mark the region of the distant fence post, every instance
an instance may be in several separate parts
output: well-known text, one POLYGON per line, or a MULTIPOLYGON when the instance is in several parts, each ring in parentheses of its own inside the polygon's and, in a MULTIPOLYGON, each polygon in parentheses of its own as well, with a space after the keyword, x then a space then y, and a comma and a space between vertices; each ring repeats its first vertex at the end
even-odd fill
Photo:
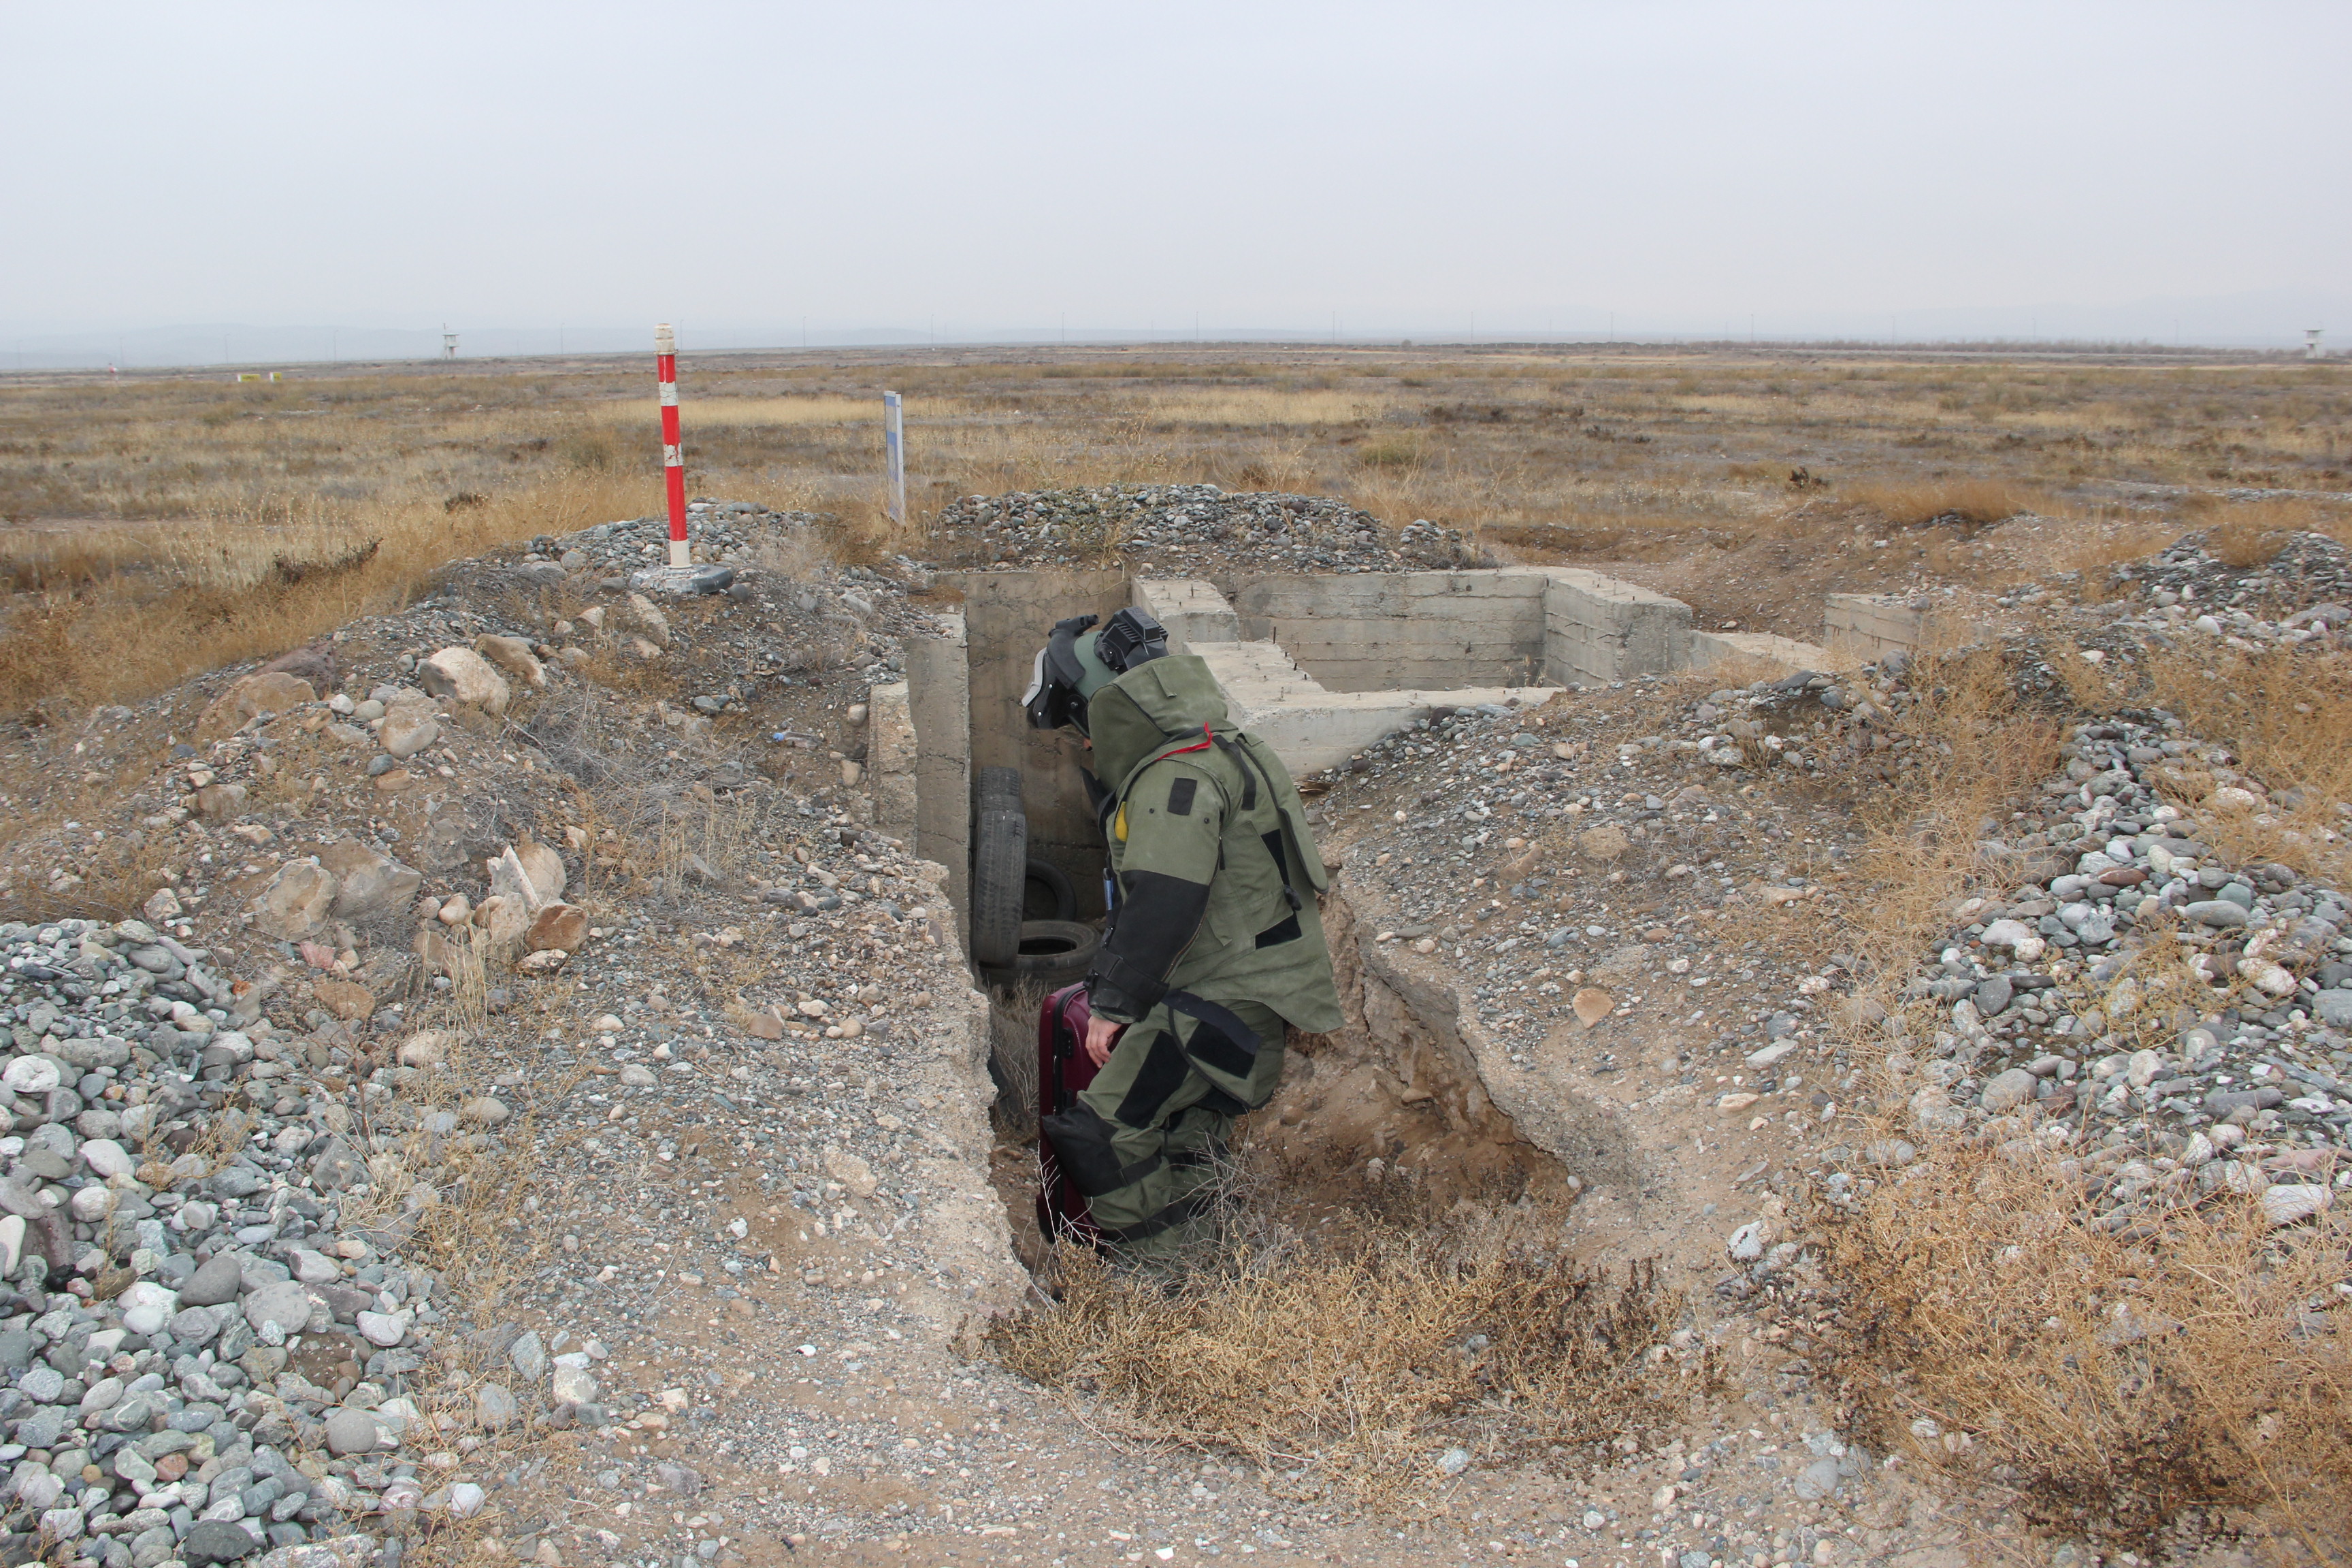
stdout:
POLYGON ((901 395, 894 391, 885 391, 885 424, 888 487, 887 514, 893 522, 903 526, 906 521, 903 413, 901 395))
POLYGON ((671 324, 664 323, 656 325, 656 340, 660 411, 669 529, 669 567, 682 572, 690 565, 677 376, 675 337, 671 324))

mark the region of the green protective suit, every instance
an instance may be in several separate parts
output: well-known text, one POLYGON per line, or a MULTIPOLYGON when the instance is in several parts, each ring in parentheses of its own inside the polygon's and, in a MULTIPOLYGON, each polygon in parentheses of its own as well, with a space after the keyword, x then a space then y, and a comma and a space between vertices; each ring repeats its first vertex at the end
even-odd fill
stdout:
POLYGON ((1285 1024, 1315 1033, 1342 1023, 1316 895, 1329 885, 1293 780, 1271 749, 1232 726, 1223 694, 1201 658, 1174 655, 1135 667, 1093 696, 1087 715, 1118 902, 1087 984, 1094 1013, 1128 1026, 1105 1067, 1070 1110, 1047 1120, 1055 1150, 1109 1242, 1146 1260, 1177 1254, 1205 1235, 1212 1185, 1234 1117, 1267 1100, 1281 1079, 1285 1024))

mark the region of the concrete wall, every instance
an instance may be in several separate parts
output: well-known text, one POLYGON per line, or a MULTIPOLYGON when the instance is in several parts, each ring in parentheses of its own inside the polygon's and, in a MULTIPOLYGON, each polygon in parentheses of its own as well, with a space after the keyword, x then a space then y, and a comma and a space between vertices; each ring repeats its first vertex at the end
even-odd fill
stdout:
POLYGON ((1543 674, 1563 684, 1621 680, 1636 675, 1664 673, 1688 668, 1691 612, 1687 604, 1581 568, 1543 568, 1538 575, 1549 585, 1544 600, 1543 674))
POLYGON ((962 593, 968 647, 971 767, 1015 766, 1021 768, 1031 854, 1059 866, 1071 879, 1083 917, 1102 914, 1100 887, 1103 847, 1080 778, 1083 742, 1066 731, 1041 732, 1030 729, 1018 701, 1029 680, 1035 655, 1057 620, 1087 612, 1107 617, 1129 601, 1127 579, 1121 571, 977 572, 943 574, 941 581, 962 593))
POLYGON ((1726 632, 1715 633, 1694 630, 1690 635, 1690 668, 1699 669, 1727 660, 1752 666, 1764 666, 1774 671, 1776 679, 1803 671, 1824 673, 1840 668, 1829 651, 1818 646, 1769 634, 1726 632))
POLYGON ((1235 642, 1242 639, 1238 619, 1234 609, 1212 583, 1196 579, 1136 579, 1131 585, 1133 605, 1152 615, 1169 632, 1169 651, 1179 654, 1195 651, 1195 644, 1235 642))
POLYGON ((1516 571, 1265 577, 1239 583, 1234 605, 1244 639, 1275 641, 1327 690, 1338 692, 1532 685, 1543 673, 1547 581, 1541 574, 1516 571))
POLYGON ((1949 653, 1986 636, 1985 626, 1952 608, 1931 605, 1919 607, 1896 595, 1832 594, 1824 597, 1824 641, 1845 666, 1871 662, 1890 652, 1949 653))
POLYGON ((866 770, 875 805, 875 826, 883 834, 913 844, 919 833, 919 804, 917 742, 912 721, 908 683, 902 681, 870 688, 868 699, 866 770))
POLYGON ((1925 612, 1892 595, 1833 594, 1825 597, 1823 619, 1824 641, 1841 654, 1870 663, 1887 651, 1907 651, 1918 647, 1925 639, 1927 618, 1925 612))
POLYGON ((921 858, 947 868, 949 892, 960 917, 968 905, 971 810, 971 731, 967 635, 962 615, 939 615, 943 635, 907 638, 905 645, 908 708, 916 746, 916 851, 921 858))

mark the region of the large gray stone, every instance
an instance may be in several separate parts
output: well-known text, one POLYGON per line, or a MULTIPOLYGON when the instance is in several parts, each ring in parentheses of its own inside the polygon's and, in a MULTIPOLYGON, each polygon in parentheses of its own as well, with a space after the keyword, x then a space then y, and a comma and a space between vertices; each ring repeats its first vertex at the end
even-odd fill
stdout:
POLYGON ((266 1285, 247 1294, 242 1305, 247 1321, 257 1332, 263 1332, 268 1323, 275 1322, 284 1333, 299 1332, 310 1320, 312 1305, 309 1289, 298 1282, 288 1280, 266 1285))
POLYGON ((335 1191, 366 1179, 365 1158, 356 1147, 339 1135, 331 1138, 311 1163, 312 1183, 320 1192, 335 1191))
POLYGON ((2011 1068, 1998 1074, 1984 1086, 1979 1102, 1986 1111, 1998 1115, 2034 1100, 2040 1080, 2023 1068, 2011 1068))
POLYGON ((180 1290, 180 1301, 186 1307, 212 1306, 235 1300, 242 1292, 240 1264, 233 1254, 222 1252, 201 1266, 180 1290))
POLYGON ((344 1407, 330 1413, 325 1423, 325 1440, 330 1452, 339 1457, 372 1453, 379 1444, 380 1436, 374 1415, 366 1411, 344 1407))
POLYGON ((211 1565, 238 1561, 254 1553, 263 1544, 241 1523, 212 1520, 198 1520, 180 1541, 181 1558, 193 1568, 207 1568, 211 1565))
POLYGON ((514 1394, 500 1384, 484 1384, 477 1394, 477 1420, 486 1430, 498 1431, 511 1424, 519 1413, 519 1405, 514 1394))
POLYGON ((387 753, 396 760, 404 760, 431 745, 440 737, 437 716, 431 703, 419 701, 395 705, 385 713, 377 737, 387 753))
POLYGON ((453 646, 441 649, 423 661, 416 669, 419 684, 432 695, 478 708, 493 716, 504 713, 511 696, 509 683, 488 660, 471 648, 453 646))
POLYGON ((1817 1500, 1828 1498, 1835 1492, 1842 1478, 1837 1460, 1830 1458, 1824 1458, 1809 1464, 1793 1483, 1795 1493, 1801 1500, 1817 1500))
POLYGON ((264 933, 289 942, 300 942, 315 935, 327 925, 339 889, 336 878, 311 857, 286 862, 252 905, 255 926, 264 933))
POLYGON ((2315 1018, 2325 1026, 2340 1029, 2352 1029, 2352 990, 2331 989, 2319 992, 2315 998, 2315 1018))

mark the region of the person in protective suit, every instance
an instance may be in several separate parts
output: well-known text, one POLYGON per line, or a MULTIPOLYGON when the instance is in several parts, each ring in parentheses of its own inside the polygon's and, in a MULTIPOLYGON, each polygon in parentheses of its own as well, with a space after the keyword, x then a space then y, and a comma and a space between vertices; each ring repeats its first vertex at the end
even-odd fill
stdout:
POLYGON ((1092 616, 1057 624, 1024 701, 1033 726, 1078 728, 1091 746, 1088 786, 1105 831, 1114 908, 1087 984, 1092 1017, 1083 1048, 1101 1070, 1067 1111, 1045 1119, 1061 1168, 1085 1194, 1106 1242, 1137 1260, 1170 1259, 1212 1233, 1215 1172, 1235 1117, 1267 1101, 1282 1076, 1286 1026, 1327 1032, 1342 1021, 1316 896, 1329 885, 1293 780, 1271 748, 1232 724, 1223 694, 1202 658, 1166 654, 1164 630, 1143 611, 1124 609, 1098 632, 1092 616))

